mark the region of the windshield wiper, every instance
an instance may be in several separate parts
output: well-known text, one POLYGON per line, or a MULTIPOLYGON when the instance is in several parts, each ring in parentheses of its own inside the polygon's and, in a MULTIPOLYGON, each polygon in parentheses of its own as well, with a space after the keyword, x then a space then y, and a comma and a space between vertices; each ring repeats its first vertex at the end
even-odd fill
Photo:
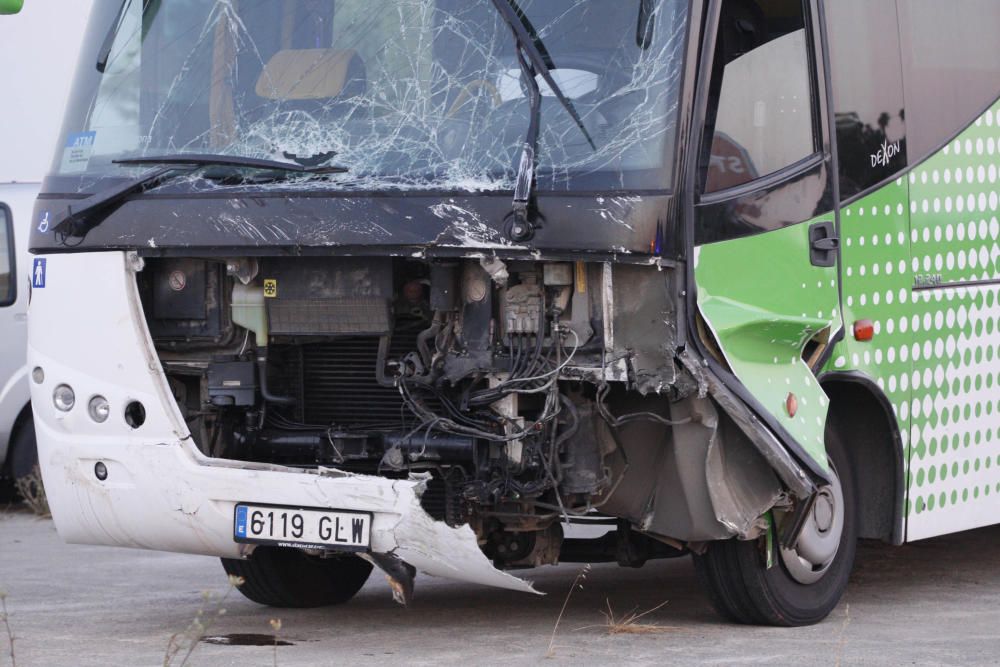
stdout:
MULTIPOLYGON (((114 160, 114 164, 133 165, 173 165, 206 166, 222 166, 241 167, 266 170, 276 170, 296 173, 325 174, 346 173, 350 169, 340 166, 318 166, 239 156, 210 154, 177 154, 175 155, 151 156, 114 160)), ((323 157, 332 157, 333 153, 326 153, 323 157)))
POLYGON ((517 44, 517 55, 523 78, 531 91, 531 117, 522 152, 516 180, 509 237, 512 241, 521 242, 529 240, 534 233, 534 226, 530 218, 529 207, 534 187, 537 162, 537 148, 540 125, 541 92, 535 75, 541 75, 558 101, 574 121, 593 150, 597 150, 594 142, 573 104, 565 95, 552 76, 550 69, 552 60, 527 16, 515 0, 491 0, 494 6, 511 29, 517 44))
POLYGON ((115 19, 112 23, 104 39, 96 61, 96 68, 99 72, 104 73, 106 69, 114 41, 121 27, 126 10, 131 3, 131 0, 122 0, 115 19))
POLYGON ((68 206, 65 215, 53 225, 53 231, 65 237, 82 237, 100 222, 98 214, 118 205, 129 196, 153 188, 176 173, 187 173, 201 167, 210 166, 236 167, 307 174, 325 174, 346 173, 348 169, 340 166, 310 167, 292 163, 237 156, 202 154, 180 154, 176 155, 152 156, 114 160, 114 164, 133 165, 158 165, 158 167, 130 180, 97 193, 68 206))

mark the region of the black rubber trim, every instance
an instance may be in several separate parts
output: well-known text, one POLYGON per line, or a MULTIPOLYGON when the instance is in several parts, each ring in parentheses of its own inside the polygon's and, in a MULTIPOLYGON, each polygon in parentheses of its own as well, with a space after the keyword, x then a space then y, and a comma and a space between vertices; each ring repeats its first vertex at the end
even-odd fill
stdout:
POLYGON ((7 307, 13 305, 17 300, 17 242, 14 236, 14 229, 13 214, 10 208, 6 203, 0 202, 0 212, 3 216, 5 221, 4 229, 8 240, 8 256, 10 271, 10 283, 7 295, 0 295, 0 307, 7 307))
POLYGON ((892 544, 897 545, 903 544, 905 540, 905 515, 904 511, 906 490, 906 481, 904 477, 905 464, 904 451, 901 436, 891 403, 877 383, 869 376, 859 371, 831 371, 821 374, 818 378, 821 385, 837 382, 841 382, 859 385, 870 393, 878 403, 884 414, 892 434, 896 464, 896 495, 894 503, 894 515, 892 539, 892 544))
POLYGON ((716 204, 730 200, 740 198, 757 192, 771 189, 782 183, 793 179, 825 162, 829 157, 826 153, 819 151, 805 157, 775 172, 740 185, 701 195, 698 202, 699 206, 716 204))

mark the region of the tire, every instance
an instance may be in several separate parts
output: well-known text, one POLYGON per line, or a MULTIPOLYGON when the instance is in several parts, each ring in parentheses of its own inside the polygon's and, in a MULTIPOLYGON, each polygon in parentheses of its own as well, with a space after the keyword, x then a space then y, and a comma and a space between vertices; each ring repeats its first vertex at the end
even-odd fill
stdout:
POLYGON ((241 577, 245 580, 238 590, 247 598, 262 605, 290 608, 310 608, 340 604, 348 601, 363 587, 372 570, 372 565, 359 557, 348 555, 326 558, 315 557, 295 548, 257 547, 248 560, 221 558, 223 567, 228 574, 241 577))
POLYGON ((835 433, 827 432, 827 451, 832 467, 839 478, 843 504, 843 526, 835 555, 815 581, 802 583, 803 577, 793 575, 786 558, 792 552, 782 552, 776 544, 772 567, 767 569, 764 540, 745 541, 729 540, 711 543, 703 554, 694 556, 696 571, 715 610, 725 618, 736 623, 792 627, 815 624, 823 620, 835 608, 846 589, 855 558, 858 524, 855 484, 846 449, 835 433))
POLYGON ((14 482, 32 474, 38 465, 38 452, 33 422, 30 418, 23 421, 12 437, 8 452, 8 462, 10 475, 14 482))

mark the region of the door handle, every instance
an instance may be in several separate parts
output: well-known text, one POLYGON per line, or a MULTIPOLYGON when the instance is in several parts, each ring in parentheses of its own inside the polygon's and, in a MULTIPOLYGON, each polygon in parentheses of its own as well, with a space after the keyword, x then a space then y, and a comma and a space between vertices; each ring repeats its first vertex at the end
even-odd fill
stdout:
POLYGON ((837 252, 840 247, 840 240, 836 235, 833 221, 822 221, 809 226, 810 260, 812 265, 820 267, 832 267, 836 265, 837 252))

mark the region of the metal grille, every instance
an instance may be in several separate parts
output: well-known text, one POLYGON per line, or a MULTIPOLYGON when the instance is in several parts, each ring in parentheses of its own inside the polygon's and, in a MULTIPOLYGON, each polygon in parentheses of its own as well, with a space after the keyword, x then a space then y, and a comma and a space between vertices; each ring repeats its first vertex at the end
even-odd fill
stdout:
MULTIPOLYGON (((396 426, 413 425, 415 417, 404 405, 397 389, 380 386, 375 378, 379 338, 365 336, 340 338, 326 342, 302 345, 302 385, 304 416, 306 422, 311 424, 364 425, 383 425, 396 426)), ((420 328, 409 328, 393 333, 389 357, 397 359, 416 349, 416 337, 420 328)))
POLYGON ((305 422, 312 424, 362 425, 383 424, 399 424, 410 412, 405 411, 398 390, 380 386, 375 379, 378 338, 368 337, 350 337, 330 342, 302 345, 304 409, 305 422))

